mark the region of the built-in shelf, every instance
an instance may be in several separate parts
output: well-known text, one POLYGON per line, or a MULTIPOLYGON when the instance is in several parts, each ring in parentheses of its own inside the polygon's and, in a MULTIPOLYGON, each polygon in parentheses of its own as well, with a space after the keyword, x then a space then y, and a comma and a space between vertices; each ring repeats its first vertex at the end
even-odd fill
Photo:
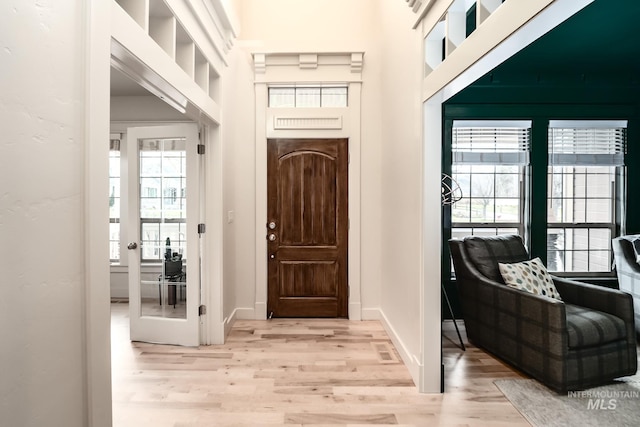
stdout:
POLYGON ((171 11, 162 0, 150 1, 149 14, 149 27, 148 34, 174 61, 176 57, 175 47, 176 43, 176 20, 171 11))
POLYGON ((440 21, 433 29, 425 39, 424 42, 424 60, 425 64, 424 77, 441 64, 445 56, 444 53, 444 45, 446 40, 445 35, 445 21, 440 21))
POLYGON ((209 97, 218 103, 220 100, 220 77, 213 67, 209 66, 209 97))
POLYGON ((194 80, 203 91, 209 94, 209 70, 210 66, 206 58, 202 53, 201 50, 195 47, 195 58, 194 65, 195 63, 194 74, 194 80))
POLYGON ((424 73, 425 77, 437 67, 463 43, 465 39, 489 17, 502 4, 504 0, 454 0, 441 19, 424 38, 424 73), (470 22, 472 26, 469 28, 470 22))
POLYGON ((219 84, 220 76, 202 51, 197 45, 174 14, 172 10, 164 0, 114 0, 155 42, 212 100, 219 102, 219 84))
POLYGON ((195 59, 195 45, 182 25, 176 22, 176 54, 175 59, 177 64, 189 75, 191 79, 194 79, 195 59))
POLYGON ((149 12, 149 0, 115 0, 138 24, 146 32, 148 32, 149 12))
POLYGON ((503 2, 503 0, 478 0, 477 11, 477 25, 479 25, 487 19, 503 2))

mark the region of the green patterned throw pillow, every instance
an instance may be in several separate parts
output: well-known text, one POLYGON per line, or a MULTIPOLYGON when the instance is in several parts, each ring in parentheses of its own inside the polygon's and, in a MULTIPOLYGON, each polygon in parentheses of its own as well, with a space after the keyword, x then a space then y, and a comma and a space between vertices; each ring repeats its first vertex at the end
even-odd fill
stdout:
POLYGON ((539 258, 535 258, 528 261, 510 264, 500 263, 498 264, 500 272, 504 280, 506 285, 518 289, 534 294, 556 299, 562 300, 553 282, 552 278, 549 274, 539 258))

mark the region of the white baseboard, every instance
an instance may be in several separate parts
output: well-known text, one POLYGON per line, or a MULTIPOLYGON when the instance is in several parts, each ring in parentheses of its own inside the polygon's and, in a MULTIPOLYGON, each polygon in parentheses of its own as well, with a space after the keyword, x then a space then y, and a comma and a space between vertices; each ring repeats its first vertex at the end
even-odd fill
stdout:
POLYGON ((237 309, 235 309, 231 314, 231 315, 224 319, 224 339, 226 342, 226 337, 227 337, 231 329, 237 318, 237 309))
POLYGON ((234 324, 238 319, 247 320, 254 320, 254 310, 250 308, 236 308, 230 315, 223 320, 222 324, 223 342, 218 342, 215 344, 223 344, 230 332, 234 324))
MULTIPOLYGON (((380 320, 384 328, 398 352, 402 360, 407 367, 411 375, 415 385, 418 386, 420 382, 422 371, 418 358, 410 353, 407 347, 391 325, 383 312, 379 309, 367 309, 366 312, 368 320, 380 320)), ((365 318, 365 310, 363 310, 363 321, 365 318)))

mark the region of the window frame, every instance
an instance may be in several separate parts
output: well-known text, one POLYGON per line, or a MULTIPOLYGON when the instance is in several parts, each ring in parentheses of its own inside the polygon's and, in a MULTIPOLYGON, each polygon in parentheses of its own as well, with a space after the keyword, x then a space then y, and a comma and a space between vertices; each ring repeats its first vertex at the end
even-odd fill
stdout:
MULTIPOLYGON (((112 217, 110 208, 109 221, 109 244, 110 264, 122 264, 122 229, 121 222, 122 216, 123 186, 122 165, 123 161, 122 146, 122 135, 118 134, 110 134, 109 163, 113 160, 117 159, 118 167, 118 176, 111 176, 111 164, 109 164, 109 182, 113 178, 118 178, 119 180, 118 197, 119 201, 118 206, 119 206, 118 217, 112 217), (112 224, 118 224, 118 240, 111 239, 111 228, 112 224), (113 245, 117 245, 117 251, 119 256, 115 258, 111 256, 113 252, 113 245), (117 157, 110 155, 114 152, 118 153, 117 157)), ((108 198, 117 197, 111 195, 111 188, 110 190, 108 198)))
POLYGON ((334 84, 329 85, 272 85, 268 87, 267 99, 268 101, 268 108, 276 108, 274 109, 287 108, 303 109, 314 108, 347 108, 349 105, 349 89, 348 85, 334 84), (344 105, 323 105, 324 92, 333 89, 344 89, 344 105), (293 105, 287 105, 283 106, 279 105, 273 105, 272 96, 272 90, 292 90, 291 96, 293 97, 293 105), (299 96, 302 94, 298 93, 307 90, 314 90, 318 89, 318 97, 319 101, 317 106, 303 105, 298 105, 299 96))
MULTIPOLYGON (((500 234, 502 230, 515 228, 524 241, 528 240, 526 233, 528 229, 527 225, 529 221, 528 190, 530 171, 529 155, 531 142, 531 128, 532 124, 530 120, 491 120, 479 119, 477 120, 453 120, 451 130, 451 174, 454 179, 460 174, 455 171, 456 164, 481 165, 493 166, 493 175, 494 189, 492 198, 495 213, 495 200, 501 197, 496 197, 495 190, 496 176, 501 174, 495 170, 499 166, 516 166, 518 170, 518 197, 512 197, 519 201, 519 222, 492 221, 494 222, 454 221, 453 214, 455 207, 450 208, 451 236, 455 235, 457 230, 469 229, 472 235, 476 235, 475 230, 495 230, 495 235, 500 234), (516 137, 518 142, 515 146, 494 141, 493 145, 487 145, 486 140, 479 143, 482 148, 474 150, 470 141, 461 145, 467 149, 461 149, 460 154, 456 155, 454 130, 457 123, 459 128, 480 129, 479 133, 484 133, 481 129, 517 129, 511 137, 516 137), (524 141, 516 135, 523 132, 527 133, 524 141), (465 161, 465 151, 469 157, 470 161, 465 161), (457 156, 461 161, 455 162, 457 156)), ((472 188, 471 180, 468 187, 472 188)), ((469 171, 471 177, 475 174, 469 171)), ((466 199, 464 193, 462 200, 466 199)), ((485 173, 476 173, 480 175, 485 173)))
MULTIPOLYGON (((518 184, 519 194, 519 222, 458 222, 453 221, 453 206, 451 216, 451 232, 453 236, 456 229, 472 229, 471 235, 476 235, 473 231, 476 229, 496 229, 496 235, 500 234, 499 229, 517 229, 519 235, 525 239, 526 225, 526 217, 528 210, 526 204, 526 184, 527 170, 530 166, 520 165, 518 175, 519 180, 518 184)), ((457 174, 453 170, 455 164, 452 167, 452 175, 455 179, 457 174)), ((492 199, 496 200, 495 191, 492 199)), ((493 166, 501 166, 498 164, 493 164, 493 166)), ((497 175, 494 170, 493 176, 497 175)))
MULTIPOLYGON (((186 227, 187 217, 183 214, 186 207, 186 192, 184 186, 180 186, 180 192, 176 187, 164 186, 165 180, 180 180, 181 184, 186 184, 186 163, 187 153, 186 148, 182 150, 159 150, 160 169, 158 173, 140 173, 137 178, 140 191, 138 196, 139 210, 140 243, 141 247, 140 254, 140 265, 157 265, 163 262, 165 250, 165 239, 160 236, 157 241, 144 239, 144 233, 145 225, 158 223, 161 229, 163 224, 182 224, 186 227), (142 216, 142 203, 144 199, 153 200, 158 200, 160 204, 160 213, 164 212, 164 207, 166 200, 172 200, 173 205, 179 200, 181 216, 177 217, 154 216, 148 217, 142 216), (176 175, 165 175, 164 163, 167 158, 180 158, 180 172, 176 175), (142 195, 142 179, 149 180, 156 180, 160 183, 159 187, 146 187, 149 194, 142 195), (145 257, 145 252, 151 243, 158 252, 158 257, 145 257), (173 151, 181 154, 178 156, 164 156, 166 151, 173 151), (168 189, 173 189, 175 193, 169 196, 164 193, 168 189)), ((184 255, 182 259, 186 261, 186 239, 171 239, 171 248, 182 248, 179 252, 184 255)), ((139 156, 138 161, 141 169, 143 160, 152 160, 155 156, 139 156)), ((184 138, 176 138, 175 140, 181 140, 184 138)))
POLYGON ((616 273, 613 267, 613 253, 610 240, 624 233, 622 217, 623 219, 626 203, 624 157, 627 140, 627 122, 618 120, 591 120, 586 119, 570 121, 551 120, 547 128, 548 142, 547 187, 547 217, 552 208, 554 200, 584 200, 585 206, 584 221, 579 222, 574 219, 563 221, 547 221, 547 262, 550 273, 562 277, 615 277, 616 273), (574 140, 575 149, 567 151, 567 147, 571 147, 571 143, 567 144, 562 140, 558 143, 560 156, 568 154, 576 156, 575 165, 560 159, 556 165, 553 159, 554 151, 553 132, 554 128, 577 133, 581 130, 603 129, 608 130, 621 130, 621 140, 611 139, 605 144, 590 144, 583 140, 574 140), (550 259, 552 253, 549 240, 550 230, 561 230, 566 237, 567 230, 587 230, 587 249, 573 249, 559 248, 555 251, 562 254, 563 270, 552 270, 550 259), (551 187, 555 168, 573 168, 571 175, 575 178, 575 168, 584 168, 585 182, 585 196, 564 197, 556 198, 551 187), (589 167, 609 167, 609 198, 587 195, 589 167), (603 248, 591 248, 591 230, 608 230, 607 261, 608 270, 591 270, 591 257, 594 253, 605 251, 603 248), (587 221, 587 212, 588 200, 597 200, 606 198, 610 206, 609 220, 600 222, 587 221), (566 270, 566 253, 586 253, 587 270, 566 270), (583 147, 594 157, 590 163, 580 159, 582 152, 578 147, 583 147), (610 156, 611 160, 597 160, 598 156, 610 156))

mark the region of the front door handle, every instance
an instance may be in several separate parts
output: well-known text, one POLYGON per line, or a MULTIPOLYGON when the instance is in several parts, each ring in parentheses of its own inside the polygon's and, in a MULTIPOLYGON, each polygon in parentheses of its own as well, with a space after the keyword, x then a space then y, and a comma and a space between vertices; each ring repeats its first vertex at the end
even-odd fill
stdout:
POLYGON ((136 242, 132 242, 128 244, 127 247, 129 250, 133 250, 137 248, 137 244, 136 242))

